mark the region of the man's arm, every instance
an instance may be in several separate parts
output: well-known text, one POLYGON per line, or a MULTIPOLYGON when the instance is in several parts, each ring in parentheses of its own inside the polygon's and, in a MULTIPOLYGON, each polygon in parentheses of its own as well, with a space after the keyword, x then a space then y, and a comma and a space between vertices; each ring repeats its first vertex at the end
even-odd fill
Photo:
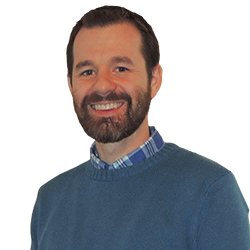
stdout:
POLYGON ((196 242, 197 249, 208 250, 214 249, 219 250, 250 250, 250 235, 248 214, 249 210, 235 179, 232 173, 230 172, 217 180, 211 184, 206 193, 201 208, 198 222, 196 242))
POLYGON ((37 223, 39 211, 38 206, 39 206, 38 204, 38 200, 37 200, 34 207, 31 221, 31 250, 37 250, 38 248, 37 237, 37 233, 38 223, 37 223))

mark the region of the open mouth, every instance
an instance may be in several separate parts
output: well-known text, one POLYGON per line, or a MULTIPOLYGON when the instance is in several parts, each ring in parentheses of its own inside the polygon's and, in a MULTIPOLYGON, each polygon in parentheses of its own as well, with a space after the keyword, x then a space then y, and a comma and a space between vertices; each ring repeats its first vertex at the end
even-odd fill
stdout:
POLYGON ((101 104, 91 104, 91 107, 95 110, 106 111, 116 109, 120 107, 125 103, 123 102, 111 102, 113 103, 101 104))

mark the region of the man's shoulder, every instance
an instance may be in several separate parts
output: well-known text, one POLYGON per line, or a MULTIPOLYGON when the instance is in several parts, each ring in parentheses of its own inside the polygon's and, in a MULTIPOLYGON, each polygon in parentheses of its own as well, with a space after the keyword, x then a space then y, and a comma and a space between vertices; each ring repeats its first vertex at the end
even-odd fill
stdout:
POLYGON ((172 173, 181 177, 187 180, 193 180, 191 181, 206 179, 211 181, 221 177, 226 174, 230 173, 230 171, 215 161, 208 158, 199 154, 183 148, 178 146, 174 144, 168 144, 172 149, 172 153, 170 157, 166 160, 164 164, 170 168, 166 168, 167 172, 172 171, 172 173))
POLYGON ((85 168, 89 163, 90 165, 90 161, 87 161, 83 163, 58 175, 44 184, 45 185, 42 185, 39 191, 41 193, 52 193, 56 191, 61 191, 67 188, 75 182, 80 178, 83 178, 85 172, 85 168))
POLYGON ((170 154, 165 154, 165 156, 157 168, 157 183, 164 188, 164 192, 173 194, 178 199, 188 203, 192 200, 199 207, 206 194, 212 190, 216 192, 222 188, 230 187, 231 186, 236 187, 233 174, 227 169, 225 167, 214 161, 201 155, 177 146, 170 145, 172 149, 170 154))

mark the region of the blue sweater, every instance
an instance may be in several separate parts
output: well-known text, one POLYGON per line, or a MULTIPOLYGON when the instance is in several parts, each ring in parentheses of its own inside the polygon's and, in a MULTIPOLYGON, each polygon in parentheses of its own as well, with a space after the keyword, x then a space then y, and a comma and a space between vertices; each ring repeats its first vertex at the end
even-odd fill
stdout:
POLYGON ((173 144, 166 144, 159 152, 147 159, 127 168, 116 170, 100 170, 93 168, 89 161, 56 177, 41 187, 39 191, 32 218, 31 228, 32 242, 31 250, 78 250, 82 249, 105 250, 138 250, 142 249, 189 250, 250 250, 250 239, 248 215, 248 208, 232 173, 218 164, 208 159, 183 149, 173 144))

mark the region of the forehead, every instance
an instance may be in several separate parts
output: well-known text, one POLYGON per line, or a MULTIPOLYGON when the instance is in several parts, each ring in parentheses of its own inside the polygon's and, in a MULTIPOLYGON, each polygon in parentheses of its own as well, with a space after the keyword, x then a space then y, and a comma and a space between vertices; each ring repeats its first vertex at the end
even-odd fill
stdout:
POLYGON ((101 54, 104 56, 131 56, 141 54, 140 50, 141 46, 141 35, 137 28, 130 24, 123 23, 121 24, 117 24, 111 25, 104 27, 97 27, 89 29, 85 28, 81 29, 76 36, 73 48, 74 59, 76 60, 80 57, 88 57, 101 54))

